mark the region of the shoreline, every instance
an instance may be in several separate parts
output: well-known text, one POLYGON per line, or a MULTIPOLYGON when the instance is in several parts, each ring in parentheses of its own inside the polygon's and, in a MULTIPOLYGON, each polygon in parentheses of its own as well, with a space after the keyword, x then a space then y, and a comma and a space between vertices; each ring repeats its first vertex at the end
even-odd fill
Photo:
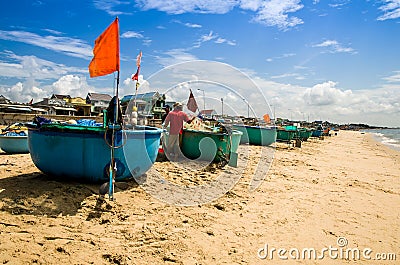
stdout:
MULTIPOLYGON (((273 162, 264 180, 254 192, 249 191, 249 184, 262 150, 258 147, 250 147, 249 174, 245 174, 228 193, 209 203, 189 207, 169 205, 151 196, 133 181, 118 189, 115 195, 116 201, 101 200, 96 194, 100 185, 56 181, 42 174, 33 164, 29 155, 10 155, 0 154, 0 226, 2 230, 0 234, 0 262, 58 264, 62 263, 127 264, 263 264, 272 263, 293 264, 293 259, 281 261, 276 254, 261 260, 257 252, 267 244, 270 248, 314 248, 319 251, 328 246, 338 247, 338 238, 346 238, 348 248, 370 248, 375 253, 395 253, 400 260, 400 208, 400 153, 374 140, 371 135, 355 131, 340 131, 337 136, 327 137, 323 140, 314 139, 303 143, 301 148, 288 148, 287 144, 277 144, 273 162)), ((168 177, 186 185, 193 179, 189 173, 177 170, 170 162, 156 162, 154 168, 169 173, 168 177)), ((298 263, 348 264, 349 261, 330 258, 326 255, 322 261, 296 259, 298 263)), ((202 183, 215 176, 218 171, 196 176, 202 183)), ((370 260, 356 260, 356 264, 370 264, 370 260)), ((234 172, 230 167, 223 172, 234 172)))
MULTIPOLYGON (((384 146, 389 148, 390 149, 394 150, 398 152, 400 152, 400 144, 394 145, 395 144, 386 143, 380 140, 378 135, 376 135, 376 133, 370 131, 372 130, 368 130, 364 132, 368 134, 369 134, 374 141, 378 142, 384 146)), ((396 129, 394 128, 392 129, 386 129, 389 130, 399 130, 400 132, 400 129, 396 129)), ((388 139, 390 139, 389 137, 388 139)))

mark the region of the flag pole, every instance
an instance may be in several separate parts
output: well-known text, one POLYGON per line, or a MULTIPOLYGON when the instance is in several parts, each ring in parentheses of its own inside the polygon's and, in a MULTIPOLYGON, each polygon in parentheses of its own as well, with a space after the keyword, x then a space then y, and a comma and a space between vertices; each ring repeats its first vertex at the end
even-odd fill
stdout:
POLYGON ((112 127, 112 131, 111 140, 112 140, 111 147, 111 158, 109 172, 109 198, 112 202, 114 198, 115 174, 117 169, 115 163, 115 130, 119 117, 118 118, 119 107, 120 109, 119 102, 119 86, 120 72, 118 69, 117 74, 116 86, 115 99, 116 101, 114 105, 114 114, 112 127))
MULTIPOLYGON (((119 24, 118 27, 118 42, 117 46, 118 50, 117 55, 117 63, 118 61, 117 70, 117 75, 116 84, 115 99, 116 101, 114 105, 114 117, 112 127, 112 134, 111 138, 112 142, 111 147, 111 156, 109 172, 110 176, 109 177, 109 200, 113 201, 114 199, 114 194, 115 176, 116 170, 117 170, 115 162, 115 128, 118 122, 119 118, 118 116, 120 107, 119 98, 119 85, 120 77, 119 56, 119 24)), ((118 20, 118 16, 116 19, 118 20)))

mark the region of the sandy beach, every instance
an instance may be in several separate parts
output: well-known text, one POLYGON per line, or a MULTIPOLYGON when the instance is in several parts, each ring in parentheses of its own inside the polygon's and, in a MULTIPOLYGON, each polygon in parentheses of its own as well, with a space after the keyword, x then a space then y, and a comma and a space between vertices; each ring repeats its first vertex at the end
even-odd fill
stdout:
MULTIPOLYGON (((143 187, 132 181, 118 185, 114 202, 98 196, 99 185, 57 181, 43 174, 33 165, 29 154, 17 155, 0 154, 0 263, 7 264, 399 264, 400 255, 400 153, 390 149, 373 140, 370 135, 352 131, 340 131, 337 136, 303 142, 301 148, 290 148, 285 144, 278 144, 271 167, 263 180, 254 192, 248 189, 262 151, 261 147, 249 147, 251 154, 244 175, 229 192, 211 202, 194 206, 175 206, 158 199, 146 192, 143 187), (360 250, 360 259, 348 252, 351 261, 345 259, 347 249, 360 250), (317 250, 316 258, 302 257, 302 253, 305 248, 307 256, 311 248, 317 250), (394 257, 398 260, 377 261, 376 258, 389 259, 394 257)), ((201 184, 223 173, 236 176, 235 169, 230 167, 223 169, 209 168, 199 175, 177 169, 171 162, 156 162, 152 172, 158 172, 166 179, 188 186, 201 184)))

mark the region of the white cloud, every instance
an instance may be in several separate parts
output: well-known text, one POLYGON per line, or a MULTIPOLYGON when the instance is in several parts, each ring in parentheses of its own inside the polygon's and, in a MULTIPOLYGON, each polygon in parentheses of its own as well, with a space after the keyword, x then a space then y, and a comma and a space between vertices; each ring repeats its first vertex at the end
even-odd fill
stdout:
POLYGON ((62 32, 56 31, 57 30, 47 29, 42 29, 45 31, 50 33, 54 35, 62 35, 62 32))
POLYGON ((202 43, 212 41, 214 40, 214 43, 219 44, 224 44, 224 43, 231 46, 235 46, 236 44, 236 42, 234 41, 228 40, 224 38, 218 36, 218 34, 214 34, 213 31, 210 31, 209 34, 202 35, 199 40, 195 43, 195 48, 199 48, 202 44, 202 43))
POLYGON ((184 23, 185 26, 191 28, 201 28, 202 26, 198 24, 188 23, 184 23))
POLYGON ((84 77, 87 73, 87 69, 76 68, 67 66, 38 58, 35 56, 18 56, 11 52, 5 52, 0 54, 4 59, 0 63, 0 76, 18 80, 14 85, 8 86, 3 85, 0 89, 0 93, 8 96, 12 101, 23 102, 27 102, 33 98, 35 102, 54 93, 61 94, 68 94, 70 93, 74 95, 85 96, 89 88, 84 77), (49 85, 53 80, 58 80, 49 85), (75 72, 75 75, 70 74, 75 72))
POLYGON ((171 14, 181 14, 189 12, 200 13, 224 14, 228 12, 235 6, 237 1, 231 0, 198 1, 194 0, 177 0, 173 1, 155 0, 136 0, 137 5, 144 10, 155 9, 171 14))
POLYGON ((16 78, 21 79, 25 78, 32 77, 39 80, 48 79, 55 79, 61 76, 71 72, 76 73, 87 73, 87 69, 84 69, 72 67, 68 67, 62 64, 57 64, 53 62, 41 59, 35 56, 19 56, 11 52, 7 51, 0 54, 1 55, 5 56, 5 60, 0 61, 0 76, 11 78, 16 78))
POLYGON ((112 16, 116 16, 124 14, 131 14, 126 12, 120 11, 116 11, 115 8, 121 5, 128 5, 131 3, 128 1, 108 0, 94 0, 94 5, 97 9, 102 10, 106 12, 110 15, 112 16))
POLYGON ((338 44, 338 42, 334 40, 327 40, 323 42, 318 44, 314 45, 314 47, 322 47, 337 46, 338 44))
POLYGON ((266 60, 267 62, 271 62, 275 60, 276 59, 282 59, 292 57, 297 55, 294 53, 286 53, 284 54, 280 55, 282 56, 278 56, 271 58, 267 58, 266 60))
POLYGON ((353 48, 349 47, 345 47, 341 44, 335 40, 326 40, 322 42, 314 45, 312 45, 312 47, 323 48, 328 48, 330 53, 349 53, 353 54, 357 53, 353 48))
POLYGON ((140 39, 145 37, 140 33, 132 31, 126 31, 128 32, 124 32, 121 36, 121 38, 135 38, 140 39))
POLYGON ((205 35, 201 36, 200 41, 201 42, 205 42, 210 41, 218 37, 212 32, 214 31, 210 31, 208 35, 205 35))
POLYGON ((301 76, 297 73, 287 73, 279 75, 271 76, 272 79, 278 79, 292 77, 299 80, 304 79, 305 78, 301 76))
POLYGON ((245 1, 240 1, 240 8, 253 11, 257 11, 261 6, 264 1, 260 0, 243 0, 245 1))
POLYGON ((329 6, 333 8, 340 9, 344 6, 350 3, 352 1, 348 0, 340 0, 340 1, 336 3, 332 3, 328 4, 329 6))
POLYGON ((59 94, 77 96, 85 98, 87 94, 92 88, 87 84, 86 79, 86 78, 82 76, 72 75, 66 75, 64 76, 63 76, 51 85, 53 93, 55 94, 59 94))
POLYGON ((378 17, 377 20, 383 21, 385 20, 392 19, 396 19, 400 17, 400 0, 384 0, 385 4, 383 4, 380 8, 379 6, 379 10, 383 11, 384 14, 378 17))
POLYGON ((400 71, 395 71, 395 74, 392 75, 384 78, 382 79, 390 83, 400 83, 400 71))
POLYGON ((159 64, 160 64, 165 67, 168 66, 179 63, 190 61, 197 60, 197 57, 189 53, 182 49, 174 49, 168 51, 164 53, 164 56, 159 56, 156 58, 159 64))
POLYGON ((287 15, 296 12, 304 7, 303 6, 300 0, 213 0, 215 1, 183 0, 168 1, 160 0, 136 0, 137 5, 144 10, 156 9, 171 14, 196 13, 221 14, 226 14, 236 7, 245 10, 256 12, 253 21, 267 26, 277 27, 282 30, 286 30, 290 28, 303 23, 302 19, 287 15))
POLYGON ((0 30, 0 39, 19 42, 25 43, 33 45, 57 52, 62 53, 69 56, 87 59, 93 56, 92 47, 82 40, 67 37, 53 36, 41 36, 35 33, 28 32, 24 31, 8 31, 0 30))
POLYGON ((202 28, 202 25, 197 24, 193 23, 188 23, 190 22, 183 23, 182 21, 178 20, 173 20, 172 22, 183 25, 189 28, 202 28))
POLYGON ((14 85, 10 87, 0 87, 0 94, 6 95, 11 100, 17 102, 29 102, 32 98, 36 102, 41 101, 44 97, 48 97, 53 94, 59 94, 70 95, 74 97, 78 96, 85 98, 89 91, 94 91, 93 87, 89 86, 86 81, 86 78, 82 76, 70 75, 66 75, 61 77, 56 81, 49 85, 41 85, 32 78, 28 78, 23 82, 18 82, 14 85))
POLYGON ((254 16, 254 21, 263 24, 267 26, 276 26, 282 30, 286 30, 290 28, 304 23, 301 18, 295 17, 289 17, 288 13, 296 12, 304 7, 299 0, 283 0, 285 1, 277 0, 273 0, 269 1, 262 1, 261 5, 258 10, 255 17, 254 16))
POLYGON ((338 84, 332 81, 328 81, 321 84, 318 84, 312 87, 305 90, 303 97, 305 101, 308 105, 314 105, 318 106, 325 105, 331 105, 340 101, 348 97, 351 97, 352 92, 349 90, 343 91, 335 87, 338 84))
POLYGON ((226 43, 227 44, 231 46, 235 46, 237 44, 233 41, 230 41, 226 39, 219 37, 218 37, 216 41, 215 42, 215 43, 220 44, 226 43))

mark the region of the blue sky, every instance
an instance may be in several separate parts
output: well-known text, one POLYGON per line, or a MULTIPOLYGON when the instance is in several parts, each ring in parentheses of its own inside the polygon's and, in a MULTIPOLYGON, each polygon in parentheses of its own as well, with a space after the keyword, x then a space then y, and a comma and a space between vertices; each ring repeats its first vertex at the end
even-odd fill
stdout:
MULTIPOLYGON (((14 101, 27 102, 33 98, 35 102, 54 93, 85 97, 88 91, 113 94, 113 75, 89 79, 87 67, 91 59, 94 41, 118 15, 120 22, 121 50, 121 78, 120 95, 133 94, 135 85, 130 79, 136 70, 135 62, 139 50, 143 52, 140 81, 143 85, 139 93, 157 89, 151 82, 151 76, 166 67, 178 63, 196 60, 208 60, 230 65, 252 79, 261 93, 240 85, 240 79, 235 83, 242 94, 239 98, 232 96, 231 92, 211 88, 211 86, 191 87, 199 105, 203 107, 203 97, 205 93, 206 107, 221 112, 220 98, 224 98, 225 113, 247 115, 248 108, 241 97, 245 98, 257 116, 275 110, 276 116, 296 119, 325 120, 343 123, 367 123, 375 125, 400 126, 400 23, 400 1, 355 1, 339 0, 335 1, 257 0, 225 0, 209 1, 179 0, 170 1, 158 0, 113 1, 109 0, 79 1, 2 1, 0 11, 0 93, 14 101), (266 100, 272 107, 265 106, 266 100)), ((183 101, 187 100, 188 90, 182 89, 168 94, 171 99, 183 101)))

